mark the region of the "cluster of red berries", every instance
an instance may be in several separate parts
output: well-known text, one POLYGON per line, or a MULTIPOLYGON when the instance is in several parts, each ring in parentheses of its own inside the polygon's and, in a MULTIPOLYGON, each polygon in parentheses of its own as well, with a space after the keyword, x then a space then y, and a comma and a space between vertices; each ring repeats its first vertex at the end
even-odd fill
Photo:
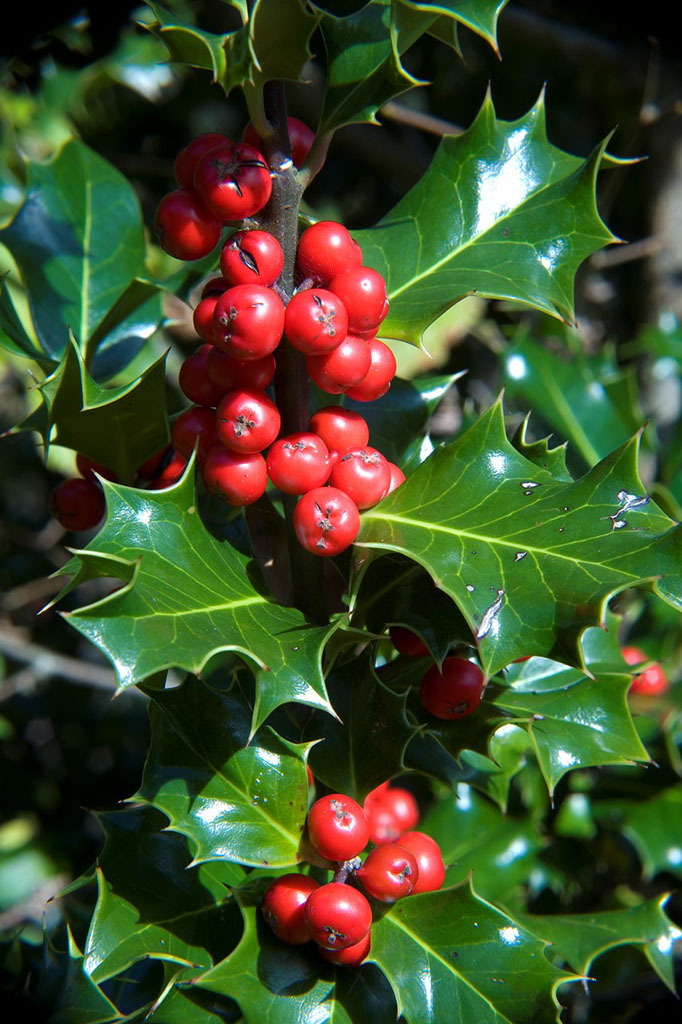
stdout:
MULTIPOLYGON (((454 655, 445 658, 441 668, 434 664, 421 678, 419 694, 422 705, 432 716, 445 720, 456 720, 467 716, 476 710, 480 704, 485 686, 485 680, 481 669, 472 661, 454 655)), ((390 628, 389 635, 395 649, 400 653, 409 657, 425 656, 429 654, 428 648, 415 632, 403 627, 394 626, 390 628)))
MULTIPOLYGON (((657 662, 652 662, 643 670, 635 671, 632 683, 628 692, 633 695, 646 696, 652 696, 666 692, 670 687, 669 680, 662 666, 657 662)), ((636 646, 623 646, 621 650, 622 655, 627 664, 631 666, 636 666, 650 661, 649 657, 644 650, 636 646)))
POLYGON ((318 856, 337 865, 334 881, 321 885, 310 876, 297 873, 287 874, 274 880, 265 892, 261 906, 263 916, 278 938, 290 944, 301 944, 312 940, 317 944, 323 958, 337 965, 359 966, 369 954, 371 945, 372 908, 367 898, 354 883, 358 882, 370 898, 389 904, 410 894, 437 890, 443 885, 445 870, 439 846, 430 836, 413 830, 419 819, 419 811, 411 792, 386 782, 367 795, 363 807, 344 794, 331 794, 316 801, 310 809, 307 821, 308 839, 318 856), (362 862, 359 856, 369 842, 375 844, 362 862))

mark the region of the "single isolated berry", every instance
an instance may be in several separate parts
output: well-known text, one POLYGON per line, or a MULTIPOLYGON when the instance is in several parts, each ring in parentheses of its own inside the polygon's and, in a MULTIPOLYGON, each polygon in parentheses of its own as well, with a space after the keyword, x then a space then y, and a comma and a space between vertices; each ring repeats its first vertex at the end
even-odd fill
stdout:
MULTIPOLYGON (((666 692, 669 688, 669 682, 666 674, 659 662, 655 662, 642 671, 635 673, 629 692, 631 694, 647 696, 666 692)), ((634 646, 624 646, 621 651, 624 659, 628 665, 633 666, 650 661, 649 656, 641 648, 634 646)))
POLYGON ((321 355, 336 349, 346 337, 348 328, 348 316, 341 300, 330 292, 320 288, 311 288, 294 295, 286 307, 284 330, 288 341, 297 349, 307 355, 321 355))
POLYGON ((386 492, 390 481, 390 472, 387 461, 380 452, 370 446, 350 447, 339 453, 339 457, 332 470, 330 477, 331 486, 341 489, 351 497, 360 510, 368 509, 378 503, 386 492))
POLYGON ((367 445, 369 440, 369 428, 367 422, 360 414, 337 405, 325 407, 314 413, 310 420, 309 429, 323 440, 329 450, 340 451, 350 447, 367 445))
POLYGON ((229 238, 221 250, 220 265, 223 277, 228 283, 228 287, 243 284, 256 284, 266 287, 273 285, 282 273, 284 258, 280 242, 270 233, 260 230, 246 230, 237 232, 229 238))
POLYGON ((67 530, 76 531, 91 529, 100 521, 105 511, 105 500, 101 486, 92 479, 85 479, 80 476, 61 481, 52 491, 50 497, 50 511, 54 518, 67 530))
POLYGON ((365 896, 360 892, 349 885, 333 882, 321 886, 311 893, 305 907, 305 915, 311 938, 320 946, 327 949, 338 950, 360 943, 370 930, 372 919, 371 908, 365 896))
POLYGON ((346 228, 337 222, 329 221, 319 221, 306 229, 300 237, 297 252, 297 265, 301 279, 311 279, 315 284, 325 285, 335 277, 354 267, 361 265, 362 253, 359 246, 354 242, 346 228))
POLYGON ((259 359, 272 353, 279 343, 283 335, 285 310, 282 301, 272 289, 254 285, 236 285, 222 294, 217 300, 214 311, 214 328, 215 344, 235 359, 259 359))
POLYGON ((363 850, 369 839, 369 826, 362 807, 349 797, 342 794, 331 794, 316 801, 309 810, 307 821, 308 836, 315 850, 323 857, 329 860, 342 862, 353 858, 363 850))
POLYGON ((352 544, 359 532, 360 522, 358 507, 346 493, 338 488, 325 486, 313 489, 304 494, 296 506, 293 519, 295 532, 300 544, 308 551, 322 557, 331 557, 339 554, 352 544))
POLYGON ((412 895, 430 891, 435 891, 441 888, 445 875, 445 869, 439 845, 434 839, 424 833, 417 831, 404 832, 400 839, 400 846, 412 853, 418 865, 418 878, 412 889, 412 895))
POLYGON ((279 439, 271 447, 267 457, 268 473, 273 484, 286 494, 302 494, 314 488, 322 487, 329 477, 331 466, 328 449, 324 443, 317 435, 309 433, 295 433, 279 439))
MULTIPOLYGON (((287 120, 288 131, 292 149, 292 161, 298 169, 302 166, 311 148, 315 138, 315 133, 302 120, 289 116, 287 120)), ((253 126, 250 122, 246 127, 243 134, 243 141, 261 150, 262 143, 253 126)))
POLYGON ((310 941, 310 935, 305 917, 305 907, 311 893, 320 886, 313 878, 297 873, 290 873, 275 879, 265 892, 261 905, 261 911, 266 922, 279 939, 290 944, 300 944, 310 941))
POLYGON ((165 196, 158 205, 155 220, 155 231, 161 247, 170 255, 178 259, 188 261, 200 259, 208 255, 219 242, 222 229, 220 222, 209 212, 202 207, 194 193, 184 190, 176 190, 165 196))
POLYGON ((441 673, 437 665, 432 666, 421 679, 419 695, 422 705, 432 715, 440 719, 449 720, 459 719, 472 713, 480 704, 484 686, 484 678, 480 668, 468 660, 454 656, 444 659, 441 673))
POLYGON ((194 188, 202 205, 219 221, 238 221, 252 216, 263 208, 271 197, 272 185, 269 168, 262 154, 255 148, 244 143, 228 143, 210 150, 198 161, 194 175, 194 188))
POLYGON ((391 903, 408 895, 413 889, 418 880, 419 870, 416 859, 410 851, 394 841, 378 846, 370 852, 361 867, 356 871, 355 876, 359 879, 367 893, 374 898, 383 902, 391 903))
POLYGON ((274 402, 264 393, 254 389, 236 388, 226 393, 218 406, 216 416, 217 431, 221 442, 232 451, 242 453, 252 453, 261 452, 273 442, 279 433, 281 420, 279 412, 274 402))
POLYGON ((389 636, 394 647, 400 654, 410 657, 414 657, 428 655, 429 652, 427 647, 419 636, 411 630, 404 627, 396 626, 391 626, 389 630, 389 636))

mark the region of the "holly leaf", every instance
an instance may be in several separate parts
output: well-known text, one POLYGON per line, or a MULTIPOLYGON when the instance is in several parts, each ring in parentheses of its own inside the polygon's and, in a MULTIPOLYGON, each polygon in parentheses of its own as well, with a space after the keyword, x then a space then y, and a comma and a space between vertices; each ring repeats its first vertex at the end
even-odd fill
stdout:
POLYGON ((673 958, 675 945, 682 936, 682 932, 668 918, 663 909, 669 897, 665 894, 638 905, 616 910, 574 915, 519 915, 519 919, 528 930, 552 944, 551 953, 582 975, 588 975, 594 960, 608 950, 626 945, 641 948, 661 979, 671 991, 676 992, 673 958))
POLYGON ((0 279, 0 346, 17 355, 33 359, 45 368, 51 368, 55 362, 44 355, 37 347, 26 331, 16 311, 7 283, 6 275, 0 279))
POLYGON ((160 290, 163 284, 135 278, 90 338, 87 348, 86 360, 92 371, 93 376, 99 381, 104 381, 119 373, 129 365, 150 337, 161 327, 164 317, 160 290))
POLYGON ((530 413, 521 423, 517 429, 512 439, 512 443, 518 452, 535 465, 548 472, 555 480, 572 483, 573 479, 566 465, 566 443, 549 448, 549 437, 532 442, 527 439, 527 431, 530 413))
POLYGON ((359 123, 378 123, 376 115, 379 108, 390 99, 413 86, 422 84, 404 69, 400 57, 429 27, 438 16, 427 10, 418 10, 392 0, 371 0, 356 11, 341 18, 322 10, 319 21, 327 56, 327 78, 323 109, 318 130, 321 135, 332 132, 346 124, 359 123))
POLYGON ((16 430, 39 430, 46 448, 53 442, 81 453, 113 470, 121 480, 132 480, 138 465, 165 446, 169 438, 166 406, 165 355, 155 362, 137 378, 128 384, 112 388, 103 388, 89 374, 80 350, 72 338, 55 370, 37 386, 43 403, 16 430))
POLYGON ((463 882, 470 874, 477 893, 489 900, 506 902, 515 889, 527 883, 536 863, 537 855, 546 844, 536 827, 528 817, 520 820, 504 814, 500 809, 466 783, 457 783, 454 794, 449 794, 434 805, 419 825, 419 829, 432 836, 439 844, 446 867, 446 884, 463 882))
POLYGON ((27 169, 27 189, 24 203, 12 221, 0 234, 0 240, 10 251, 17 264, 27 291, 32 319, 40 345, 49 358, 59 359, 67 348, 69 328, 82 349, 136 275, 143 272, 144 244, 141 212, 136 194, 126 179, 111 165, 78 140, 73 139, 66 144, 49 163, 29 163, 27 169))
POLYGON ((386 975, 393 989, 398 1007, 408 1024, 434 1024, 451 1018, 455 1006, 459 1019, 487 1024, 536 1019, 553 1020, 558 1006, 553 995, 559 983, 573 979, 550 964, 544 953, 544 945, 515 919, 506 915, 476 895, 470 885, 466 883, 458 887, 412 896, 397 903, 372 924, 372 958, 386 975))
POLYGON ((198 989, 192 985, 181 986, 174 984, 164 995, 162 1000, 157 1002, 150 1012, 144 1017, 145 1024, 239 1024, 243 1019, 236 1004, 231 1000, 207 991, 198 989))
POLYGON ((587 464, 591 466, 628 439, 642 425, 635 406, 634 378, 630 372, 618 371, 607 353, 589 358, 575 352, 563 354, 548 351, 527 336, 522 336, 504 351, 502 359, 509 397, 522 399, 549 425, 577 449, 587 464), (631 396, 629 402, 623 400, 622 390, 631 396), (614 391, 618 393, 618 400, 614 401, 614 391))
POLYGON ((559 482, 518 453, 506 438, 502 409, 499 401, 457 440, 436 450, 398 489, 363 514, 357 546, 400 553, 423 565, 439 587, 457 603, 475 636, 484 671, 491 674, 520 657, 532 654, 552 656, 569 664, 581 664, 577 643, 581 628, 601 622, 608 598, 618 591, 645 582, 674 607, 682 607, 679 552, 681 536, 674 523, 650 501, 637 474, 637 438, 615 451, 575 483, 559 482))
POLYGON ((251 11, 247 27, 250 49, 253 55, 253 63, 249 78, 251 85, 259 86, 268 81, 276 79, 300 81, 306 62, 311 58, 310 39, 318 24, 319 17, 306 9, 306 4, 298 0, 279 0, 276 5, 269 0, 256 0, 251 11))
POLYGON ((112 1024, 123 1019, 117 1009, 86 972, 84 958, 73 937, 71 930, 67 927, 67 948, 64 952, 57 949, 47 936, 44 942, 42 967, 39 974, 37 987, 30 1002, 35 1011, 43 1011, 49 1024, 70 1024, 76 1020, 79 1024, 112 1024))
POLYGON ((497 24, 499 15, 509 0, 399 0, 403 3, 420 10, 430 10, 454 22, 465 26, 486 40, 498 54, 497 35, 497 24))
POLYGON ((172 829, 188 837, 194 852, 193 864, 224 859, 257 866, 287 866, 297 863, 307 809, 307 775, 305 766, 308 744, 290 744, 267 726, 249 737, 250 709, 235 694, 219 692, 191 676, 178 688, 168 691, 150 690, 152 741, 137 799, 155 805, 170 819, 172 829))
POLYGON ((226 955, 230 935, 238 933, 240 920, 228 887, 242 882, 245 872, 234 864, 218 862, 188 868, 190 857, 185 839, 168 831, 165 816, 148 807, 132 807, 122 811, 97 815, 106 839, 97 870, 98 897, 85 946, 85 970, 97 984, 120 973, 142 958, 158 959, 182 965, 206 968, 226 955))
POLYGON ((371 671, 369 660, 366 656, 334 670, 327 680, 329 694, 339 720, 325 716, 324 721, 312 720, 306 728, 303 737, 322 740, 311 748, 310 763, 312 773, 332 791, 345 793, 361 803, 368 792, 402 769, 402 750, 415 730, 405 715, 405 699, 380 684, 371 671))
POLYGON ((514 122, 499 121, 488 95, 473 125, 460 136, 445 136, 424 176, 374 228, 354 234, 363 250, 364 262, 385 276, 391 307, 380 332, 387 337, 418 343, 426 327, 459 299, 471 293, 521 302, 567 320, 573 320, 573 280, 578 267, 593 251, 616 239, 601 220, 595 203, 595 182, 604 151, 603 144, 584 162, 547 143, 543 96, 524 117, 514 122))
POLYGON ((595 804, 595 815, 600 821, 613 825, 633 844, 643 865, 644 876, 648 879, 661 872, 668 872, 682 878, 682 782, 661 790, 648 800, 638 801, 621 800, 613 803, 605 801, 595 804))
POLYGON ((229 34, 218 34, 205 31, 176 15, 159 4, 144 0, 155 20, 151 24, 144 23, 144 27, 149 29, 162 40, 168 49, 171 61, 210 71, 215 82, 220 82, 225 79, 227 68, 225 44, 229 34))
POLYGON ((115 667, 121 690, 174 666, 197 675, 220 652, 233 651, 246 658, 256 669, 256 702, 253 715, 254 732, 274 709, 290 700, 331 711, 322 676, 321 653, 333 627, 312 627, 297 609, 279 606, 266 594, 258 591, 249 578, 249 559, 226 542, 217 541, 205 528, 196 510, 193 461, 178 484, 166 491, 143 491, 103 482, 108 512, 104 526, 86 549, 75 552, 74 557, 59 573, 74 576, 67 589, 71 589, 84 579, 105 575, 123 579, 127 586, 101 601, 66 615, 69 622, 109 657, 115 667))

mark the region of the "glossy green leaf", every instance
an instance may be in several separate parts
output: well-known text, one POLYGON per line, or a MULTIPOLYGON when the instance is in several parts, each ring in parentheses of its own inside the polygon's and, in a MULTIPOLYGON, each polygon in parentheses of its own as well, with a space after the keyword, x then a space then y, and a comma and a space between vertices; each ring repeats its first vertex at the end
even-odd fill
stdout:
POLYGON ((162 1001, 148 1014, 144 1017, 145 1024, 239 1024, 243 1018, 234 1001, 191 985, 181 987, 174 985, 165 995, 162 1001))
POLYGON ((568 439, 589 465, 593 465, 629 438, 642 425, 633 402, 614 401, 613 389, 629 389, 634 396, 632 374, 618 370, 613 362, 603 354, 589 358, 578 355, 574 352, 562 354, 551 352, 534 342, 530 337, 522 336, 503 352, 503 366, 507 383, 507 394, 511 399, 520 398, 563 438, 568 439))
POLYGON ((54 361, 41 352, 29 336, 20 320, 15 308, 5 277, 0 280, 0 347, 18 355, 33 359, 48 369, 54 365, 54 361))
POLYGON ((216 862, 188 868, 191 859, 185 839, 168 831, 165 816, 147 807, 134 807, 98 816, 106 837, 97 872, 98 898, 85 947, 85 969, 95 982, 99 983, 120 973, 140 959, 149 958, 206 968, 224 957, 230 946, 230 936, 239 933, 239 917, 230 894, 229 886, 239 884, 245 872, 234 864, 216 862))
POLYGON ((514 122, 498 121, 489 96, 472 126, 461 136, 445 136, 426 174, 372 230, 356 232, 366 264, 380 272, 386 280, 391 307, 381 329, 381 335, 418 343, 426 327, 456 301, 470 293, 519 301, 565 319, 573 319, 573 279, 580 264, 595 250, 615 239, 598 215, 595 200, 595 181, 604 149, 600 146, 586 162, 553 147, 546 139, 543 97, 526 116, 514 122))
POLYGON ((549 442, 550 438, 545 438, 532 442, 527 439, 527 430, 530 416, 526 416, 512 438, 512 443, 518 452, 535 465, 548 472, 556 480, 571 483, 573 479, 566 465, 566 443, 550 447, 549 442))
POLYGON ((350 123, 377 123, 376 115, 379 107, 393 97, 420 83, 402 67, 400 55, 427 30, 437 15, 428 11, 416 10, 394 0, 370 0, 366 5, 342 18, 326 12, 321 13, 320 24, 327 55, 327 81, 323 109, 318 130, 322 135, 350 123))
POLYGON ((274 79, 300 81, 306 61, 311 57, 310 39, 318 24, 318 17, 310 12, 303 0, 279 0, 274 4, 269 0, 256 0, 250 12, 248 24, 244 31, 248 31, 249 45, 254 60, 249 75, 251 84, 260 85, 274 79))
POLYGON ((491 901, 506 901, 514 889, 527 883, 536 861, 536 856, 546 843, 529 818, 519 819, 506 815, 496 806, 466 783, 457 783, 454 793, 436 803, 419 825, 419 829, 434 837, 440 846, 446 868, 446 884, 464 881, 471 873, 473 886, 478 894, 491 901))
POLYGON ((72 140, 47 164, 30 163, 27 169, 28 181, 25 201, 14 219, 0 234, 0 241, 7 246, 17 263, 27 290, 33 323, 41 346, 50 357, 58 360, 67 348, 69 328, 82 348, 137 274, 143 271, 144 247, 141 213, 136 195, 120 172, 78 140, 72 140))
POLYGON ((665 914, 663 909, 668 897, 663 895, 636 906, 591 914, 567 915, 519 915, 519 920, 534 934, 552 943, 551 952, 579 973, 585 975, 589 974, 593 961, 607 950, 627 945, 641 948, 664 983, 675 993, 673 954, 675 943, 682 937, 682 933, 665 914))
POLYGON ((332 672, 327 681, 329 695, 339 719, 317 717, 309 723, 304 733, 307 739, 321 739, 311 750, 309 762, 314 776, 332 791, 344 793, 361 802, 370 790, 399 772, 402 767, 402 750, 415 730, 405 715, 404 698, 381 686, 371 670, 367 654, 332 672))
POLYGON ((168 48, 170 60, 211 71, 215 82, 224 80, 227 66, 225 47, 226 35, 213 33, 202 30, 158 4, 144 0, 156 20, 150 25, 146 26, 160 38, 168 48))
POLYGON ((106 380, 119 373, 133 360, 148 339, 161 327, 164 317, 160 288, 161 284, 136 278, 131 283, 119 300, 112 308, 92 336, 88 344, 86 359, 94 377, 99 381, 106 380))
POLYGON ((420 10, 429 10, 451 19, 465 26, 484 38, 497 52, 497 24, 500 13, 509 0, 399 0, 408 5, 420 10))
POLYGON ((595 805, 595 812, 600 820, 615 825, 633 844, 642 862, 645 876, 650 878, 663 871, 682 877, 682 782, 663 789, 647 800, 639 801, 623 800, 613 804, 595 805))
POLYGON ((42 966, 36 990, 31 1000, 34 1012, 42 1014, 40 1018, 50 1024, 112 1024, 123 1019, 116 1008, 89 976, 85 968, 85 960, 67 927, 67 951, 57 950, 49 939, 45 940, 42 966))
POLYGON ((170 820, 172 828, 190 838, 195 863, 210 860, 226 860, 258 866, 286 866, 297 863, 307 810, 308 785, 304 759, 308 746, 291 744, 266 726, 249 739, 251 711, 235 694, 219 692, 191 676, 178 688, 168 691, 150 691, 152 739, 138 798, 162 810, 170 820))
POLYGON ((682 608, 680 581, 680 531, 647 497, 637 473, 637 438, 612 454, 575 483, 561 483, 519 454, 506 439, 501 405, 497 403, 464 434, 449 445, 437 449, 396 491, 362 515, 358 546, 401 553, 423 565, 440 588, 457 603, 476 638, 484 670, 491 674, 517 658, 531 654, 557 656, 575 665, 579 630, 601 620, 608 597, 618 591, 654 579, 653 587, 669 604, 682 608))
MULTIPOLYGON (((425 439, 424 433, 429 418, 433 413, 446 393, 460 374, 420 378, 414 382, 395 378, 388 392, 380 398, 372 402, 358 402, 342 397, 343 406, 359 413, 367 421, 370 431, 370 444, 380 450, 388 460, 396 463, 408 472, 423 460, 418 455, 425 439)), ((329 396, 325 395, 322 404, 327 406, 329 396)), ((433 448, 429 441, 429 452, 433 448)))
POLYGON ((127 384, 112 388, 102 388, 89 374, 80 351, 73 340, 68 346, 57 368, 38 385, 43 404, 16 429, 38 429, 47 448, 51 442, 75 450, 113 470, 121 480, 132 480, 138 465, 167 445, 169 439, 166 405, 165 356, 155 362, 139 377, 127 384))
POLYGON ((226 542, 220 542, 205 529, 197 512, 192 463, 179 483, 166 491, 150 492, 104 483, 108 514, 105 524, 87 548, 77 552, 60 573, 76 575, 70 587, 82 579, 101 575, 119 577, 129 584, 102 601, 67 615, 69 622, 104 652, 113 663, 122 689, 173 666, 199 674, 214 655, 231 650, 245 657, 255 667, 257 691, 253 725, 254 731, 276 707, 290 700, 329 710, 321 667, 321 653, 331 628, 310 627, 299 610, 278 605, 253 586, 248 574, 249 559, 226 542))
POLYGON ((551 1021, 557 1016, 553 994, 557 984, 572 977, 558 971, 546 958, 543 944, 513 918, 506 915, 478 897, 466 883, 459 887, 413 896, 398 902, 372 924, 372 956, 391 982, 399 1009, 408 1024, 436 1024, 448 1020, 475 1021, 481 1024, 536 1020, 551 1021))

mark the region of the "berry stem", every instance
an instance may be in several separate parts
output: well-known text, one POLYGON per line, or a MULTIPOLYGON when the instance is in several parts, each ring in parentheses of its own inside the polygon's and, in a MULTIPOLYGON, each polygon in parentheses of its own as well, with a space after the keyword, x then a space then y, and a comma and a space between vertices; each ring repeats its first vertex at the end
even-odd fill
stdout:
MULTIPOLYGON (((288 133, 286 99, 283 81, 272 81, 265 84, 263 91, 264 111, 273 133, 263 140, 264 153, 272 174, 272 195, 260 221, 260 227, 274 235, 282 247, 284 262, 277 289, 285 303, 292 297, 294 290, 294 277, 298 236, 299 208, 304 186, 300 183, 291 158, 291 144, 288 133)), ((277 351, 277 369, 274 382, 276 401, 281 417, 281 435, 308 430, 310 414, 310 382, 303 354, 283 341, 277 351)), ((284 495, 283 500, 287 529, 288 550, 295 604, 313 621, 324 622, 329 619, 324 600, 323 569, 320 560, 303 549, 296 538, 293 525, 293 514, 297 501, 296 497, 284 495)))

